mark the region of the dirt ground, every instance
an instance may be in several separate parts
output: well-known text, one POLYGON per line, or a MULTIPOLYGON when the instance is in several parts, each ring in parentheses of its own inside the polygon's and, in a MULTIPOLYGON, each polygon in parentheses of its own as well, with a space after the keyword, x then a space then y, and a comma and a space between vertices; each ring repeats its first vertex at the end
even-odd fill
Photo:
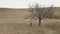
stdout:
POLYGON ((27 12, 28 10, 23 9, 25 10, 20 9, 19 11, 19 9, 15 10, 11 9, 3 9, 1 10, 0 8, 0 34, 60 34, 60 20, 58 19, 45 19, 47 18, 43 19, 42 20, 41 26, 38 26, 38 20, 34 20, 33 23, 32 27, 30 27, 30 26, 29 23, 30 25, 29 19, 25 19, 25 16, 30 13, 27 12))

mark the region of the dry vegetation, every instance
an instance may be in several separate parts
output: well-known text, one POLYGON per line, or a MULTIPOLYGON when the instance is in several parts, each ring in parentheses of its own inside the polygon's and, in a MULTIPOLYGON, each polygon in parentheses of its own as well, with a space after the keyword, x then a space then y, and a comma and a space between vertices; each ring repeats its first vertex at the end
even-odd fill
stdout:
MULTIPOLYGON (((60 34, 60 20, 58 19, 50 19, 44 18, 42 21, 41 26, 38 26, 38 20, 34 20, 33 23, 34 23, 32 27, 30 27, 29 22, 30 24, 29 19, 25 19, 24 17, 29 13, 27 11, 29 10, 23 9, 16 9, 18 10, 12 9, 3 8, 1 9, 0 10, 0 34, 60 34), (4 10, 3 11, 3 9, 4 9, 4 10)), ((55 9, 57 8, 53 9, 55 10, 55 15, 59 16, 60 12, 59 13, 60 9, 59 8, 55 9)))

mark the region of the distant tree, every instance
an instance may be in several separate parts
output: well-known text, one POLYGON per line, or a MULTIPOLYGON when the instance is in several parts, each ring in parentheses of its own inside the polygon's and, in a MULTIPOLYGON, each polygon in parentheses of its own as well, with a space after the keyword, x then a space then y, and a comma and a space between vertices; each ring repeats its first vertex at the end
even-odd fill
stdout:
POLYGON ((41 20, 44 18, 51 18, 53 15, 53 10, 52 12, 53 5, 51 5, 51 7, 46 8, 43 6, 42 8, 37 2, 36 4, 30 5, 29 6, 29 10, 27 10, 31 13, 30 14, 28 17, 32 19, 36 17, 39 19, 39 27, 41 24, 41 20))

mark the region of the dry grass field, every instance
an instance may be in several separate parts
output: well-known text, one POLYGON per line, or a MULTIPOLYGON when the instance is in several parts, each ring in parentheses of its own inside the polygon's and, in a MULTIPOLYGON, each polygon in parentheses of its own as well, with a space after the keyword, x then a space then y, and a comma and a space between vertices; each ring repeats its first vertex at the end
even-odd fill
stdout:
MULTIPOLYGON (((60 34, 60 19, 48 19, 46 18, 42 19, 42 21, 41 26, 38 26, 38 20, 34 20, 33 22, 33 26, 31 28, 29 24, 29 22, 30 24, 29 19, 25 19, 25 16, 30 13, 28 11, 27 9, 11 9, 5 8, 1 8, 0 11, 0 34, 60 34)), ((57 8, 53 9, 55 10, 55 14, 54 12, 55 15, 60 16, 59 14, 60 14, 59 10, 60 12, 60 9, 59 8, 55 9, 57 8)))

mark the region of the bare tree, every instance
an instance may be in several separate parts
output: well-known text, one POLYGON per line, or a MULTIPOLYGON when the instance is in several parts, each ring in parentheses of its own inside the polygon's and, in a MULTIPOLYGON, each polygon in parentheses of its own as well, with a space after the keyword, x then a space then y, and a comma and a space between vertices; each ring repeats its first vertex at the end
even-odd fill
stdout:
POLYGON ((33 19, 33 18, 37 17, 39 20, 39 27, 41 24, 41 20, 44 18, 51 18, 53 15, 53 10, 52 12, 53 5, 50 6, 52 7, 45 8, 44 6, 42 7, 38 5, 40 4, 35 3, 37 4, 33 4, 31 7, 29 4, 29 10, 28 10, 30 13, 29 18, 33 19))

